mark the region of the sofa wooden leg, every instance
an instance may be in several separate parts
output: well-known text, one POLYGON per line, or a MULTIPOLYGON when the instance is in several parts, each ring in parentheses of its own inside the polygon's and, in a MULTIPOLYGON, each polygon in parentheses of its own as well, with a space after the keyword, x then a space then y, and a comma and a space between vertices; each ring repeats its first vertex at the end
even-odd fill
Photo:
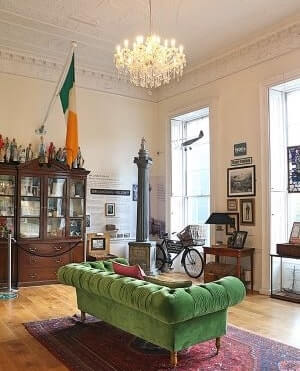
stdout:
POLYGON ((176 367, 177 365, 177 352, 172 352, 171 350, 170 354, 170 358, 171 364, 172 367, 176 367))
POLYGON ((221 339, 222 338, 218 337, 216 339, 216 344, 217 353, 218 355, 219 351, 221 344, 221 339))
POLYGON ((81 312, 81 322, 85 322, 86 318, 86 313, 82 311, 81 312))

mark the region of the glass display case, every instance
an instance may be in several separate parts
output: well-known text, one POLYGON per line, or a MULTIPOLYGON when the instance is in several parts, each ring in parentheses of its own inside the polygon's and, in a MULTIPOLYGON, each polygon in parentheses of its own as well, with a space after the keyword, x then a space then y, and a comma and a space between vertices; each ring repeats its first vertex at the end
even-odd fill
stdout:
POLYGON ((39 238, 40 234, 40 224, 41 204, 41 200, 40 196, 41 192, 41 180, 39 177, 29 176, 21 177, 20 192, 20 238, 39 238))
POLYGON ((70 179, 70 208, 69 212, 70 222, 70 237, 79 237, 83 235, 83 223, 85 204, 85 181, 81 179, 70 179))
POLYGON ((47 238, 65 238, 65 226, 66 224, 65 219, 66 215, 65 211, 66 205, 66 190, 67 178, 60 178, 48 177, 48 186, 47 217, 47 238))
POLYGON ((12 231, 13 235, 14 233, 15 225, 14 221, 15 213, 15 192, 16 180, 15 176, 11 175, 0 175, 0 239, 4 238, 7 231, 12 231))
POLYGON ((14 253, 14 279, 21 286, 57 282, 57 272, 60 266, 73 262, 82 262, 84 258, 84 240, 86 221, 86 180, 89 172, 83 169, 71 169, 66 165, 57 161, 52 161, 47 164, 41 164, 37 159, 20 164, 0 164, 0 285, 5 283, 6 278, 7 246, 7 231, 12 230, 19 246, 14 253))

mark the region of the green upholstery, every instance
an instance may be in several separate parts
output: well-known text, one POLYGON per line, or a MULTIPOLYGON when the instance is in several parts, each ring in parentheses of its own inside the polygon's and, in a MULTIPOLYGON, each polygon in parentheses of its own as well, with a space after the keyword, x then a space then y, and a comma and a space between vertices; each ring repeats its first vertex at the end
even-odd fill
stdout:
POLYGON ((58 272, 58 278, 60 282, 76 287, 78 306, 80 310, 91 314, 115 326, 169 350, 176 351, 202 341, 222 336, 226 333, 226 324, 227 308, 240 302, 245 297, 245 288, 241 281, 234 277, 226 277, 214 282, 206 284, 194 285, 190 287, 173 289, 145 281, 119 275, 112 272, 112 261, 105 261, 103 265, 99 264, 95 266, 96 262, 80 264, 73 263, 60 268, 58 272))
POLYGON ((186 281, 172 281, 162 280, 158 278, 149 276, 145 276, 144 279, 145 281, 162 286, 168 287, 173 289, 178 288, 186 288, 192 286, 192 281, 184 280, 186 281))

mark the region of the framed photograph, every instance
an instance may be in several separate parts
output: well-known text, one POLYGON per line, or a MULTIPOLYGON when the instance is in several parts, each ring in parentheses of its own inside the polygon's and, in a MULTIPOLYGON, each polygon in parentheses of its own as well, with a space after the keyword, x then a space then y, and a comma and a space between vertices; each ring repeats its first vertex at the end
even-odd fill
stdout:
POLYGON ((105 242, 106 242, 104 237, 98 237, 94 238, 91 238, 91 250, 105 250, 106 246, 105 242))
POLYGON ((115 203, 105 203, 105 216, 115 216, 115 203))
POLYGON ((138 199, 138 184, 133 184, 132 187, 132 201, 137 201, 138 199))
POLYGON ((255 225, 255 199, 251 198, 253 199, 241 199, 240 202, 240 218, 241 216, 240 224, 243 225, 255 225))
POLYGON ((292 244, 300 244, 300 222, 294 222, 293 225, 290 236, 290 238, 289 242, 292 244))
POLYGON ((237 231, 239 231, 239 213, 226 213, 228 216, 234 220, 234 226, 226 225, 226 235, 232 235, 237 231))
POLYGON ((238 211, 238 200, 236 199, 227 199, 227 210, 230 211, 238 211))
POLYGON ((86 228, 90 228, 91 226, 91 216, 90 215, 86 215, 86 228))
POLYGON ((289 147, 287 148, 288 168, 288 192, 291 193, 299 193, 300 191, 300 146, 292 146, 294 147, 289 147))
POLYGON ((239 231, 235 234, 234 238, 233 245, 232 247, 238 249, 242 249, 244 246, 247 236, 248 232, 244 231, 239 231))
POLYGON ((235 168, 227 168, 227 197, 240 197, 255 196, 255 165, 247 166, 235 168))

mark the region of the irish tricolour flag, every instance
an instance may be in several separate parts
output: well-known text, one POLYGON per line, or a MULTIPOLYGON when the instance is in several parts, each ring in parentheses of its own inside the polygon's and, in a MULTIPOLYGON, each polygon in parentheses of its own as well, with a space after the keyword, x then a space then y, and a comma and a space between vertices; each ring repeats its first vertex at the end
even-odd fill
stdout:
POLYGON ((66 75, 65 80, 60 91, 60 97, 64 114, 65 116, 67 127, 66 138, 66 142, 65 146, 67 154, 67 163, 71 168, 73 163, 77 156, 78 148, 78 128, 76 106, 75 80, 74 55, 73 54, 69 69, 66 75))

